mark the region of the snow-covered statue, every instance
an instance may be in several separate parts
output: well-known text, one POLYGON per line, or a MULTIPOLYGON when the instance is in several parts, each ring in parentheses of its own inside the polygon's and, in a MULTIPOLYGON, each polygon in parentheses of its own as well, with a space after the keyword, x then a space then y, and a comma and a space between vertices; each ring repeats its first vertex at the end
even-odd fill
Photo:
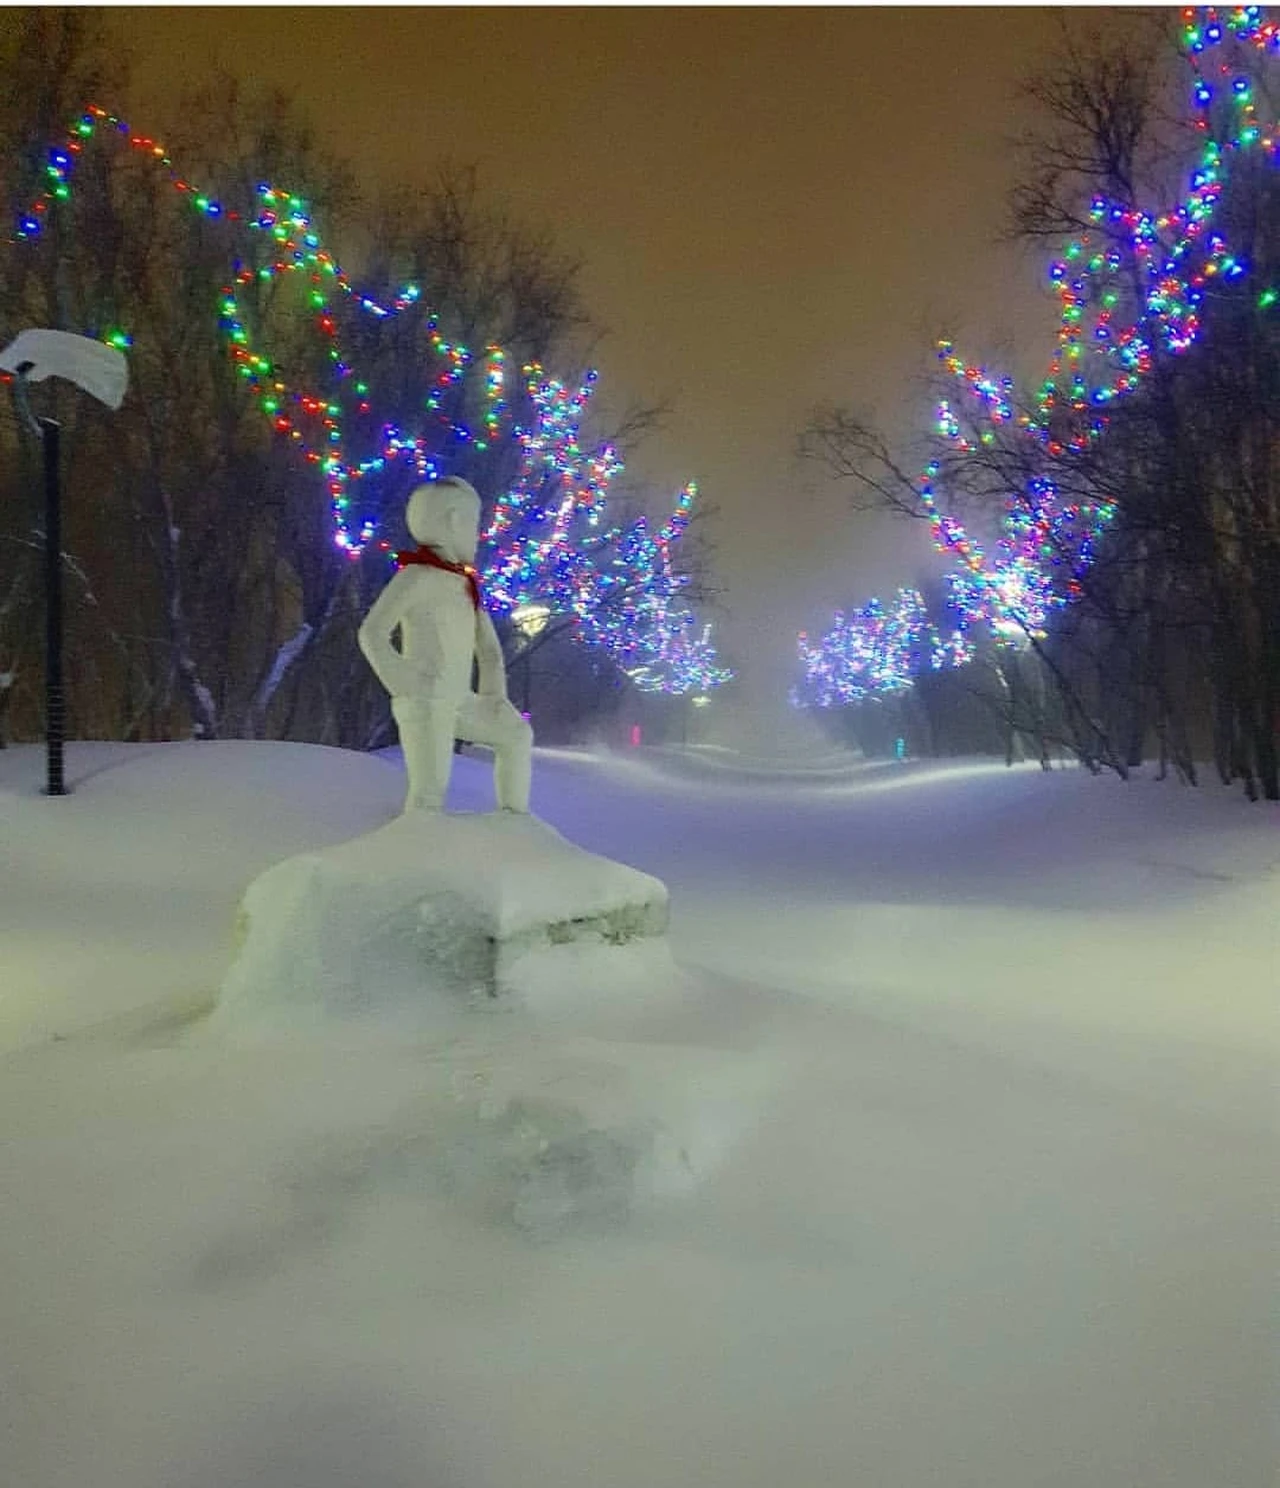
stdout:
POLYGON ((407 810, 441 811, 448 783, 455 739, 487 745, 494 749, 496 802, 503 811, 529 812, 532 730, 508 699, 504 662, 497 634, 482 601, 474 562, 482 502, 471 484, 457 477, 418 486, 410 495, 406 514, 408 530, 420 547, 398 556, 399 569, 370 610, 359 631, 360 648, 392 699, 408 776, 407 810), (473 660, 477 669, 477 691, 471 688, 473 660), (399 650, 391 641, 399 630, 399 650))

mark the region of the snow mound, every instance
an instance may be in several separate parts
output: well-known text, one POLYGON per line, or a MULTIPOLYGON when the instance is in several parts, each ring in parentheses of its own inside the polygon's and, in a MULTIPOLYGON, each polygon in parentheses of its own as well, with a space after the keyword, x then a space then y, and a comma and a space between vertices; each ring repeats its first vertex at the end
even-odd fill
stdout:
POLYGON ((290 854, 329 847, 393 819, 404 801, 404 773, 383 760, 338 748, 277 742, 212 741, 132 744, 74 740, 66 749, 67 797, 44 797, 44 749, 30 744, 0 751, 0 1050, 29 1045, 163 1009, 197 1011, 210 1007, 232 957, 230 927, 246 883, 290 854))
POLYGON ((579 943, 618 946, 664 934, 668 915, 667 888, 656 878, 576 847, 537 819, 505 813, 450 815, 414 812, 347 843, 289 858, 253 881, 242 901, 238 923, 240 952, 222 987, 221 1018, 305 1009, 343 1016, 370 1014, 450 1016, 471 1004, 517 994, 530 958, 579 943))

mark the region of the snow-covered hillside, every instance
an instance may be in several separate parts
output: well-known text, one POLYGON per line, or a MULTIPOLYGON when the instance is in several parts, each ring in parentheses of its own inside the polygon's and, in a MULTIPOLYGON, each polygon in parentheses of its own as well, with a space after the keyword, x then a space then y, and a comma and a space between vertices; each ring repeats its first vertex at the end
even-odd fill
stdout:
MULTIPOLYGON (((219 1035, 204 1015, 231 959, 238 896, 270 862, 367 831, 395 816, 404 788, 396 761, 299 745, 71 746, 68 799, 42 799, 39 750, 0 752, 0 1339, 0 1482, 28 1488, 479 1488, 835 1485, 874 1488, 1261 1488, 1274 1482, 1275 1061, 1280 1049, 1280 814, 1225 792, 979 765, 871 767, 813 753, 789 769, 715 750, 539 754, 533 807, 569 839, 663 878, 672 892, 672 965, 623 953, 568 958, 561 1002, 436 1030, 327 1023, 253 1042, 219 1035), (535 1150, 551 1125, 582 1120, 587 1131, 659 1133, 652 1143, 579 1142, 573 1172, 550 1172, 535 1150)), ((460 760, 455 806, 488 805, 484 767, 460 760)))

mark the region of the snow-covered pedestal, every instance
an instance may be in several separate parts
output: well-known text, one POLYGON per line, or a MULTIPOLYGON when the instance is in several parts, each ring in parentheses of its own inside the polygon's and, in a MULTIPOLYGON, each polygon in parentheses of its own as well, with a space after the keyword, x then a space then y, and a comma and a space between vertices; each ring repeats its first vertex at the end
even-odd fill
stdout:
POLYGON ((295 856, 268 869, 249 886, 240 905, 237 958, 223 984, 220 1010, 264 1013, 310 1010, 329 1015, 454 1013, 470 1005, 519 994, 514 968, 533 951, 585 942, 618 945, 665 933, 669 900, 664 884, 644 873, 578 848, 536 818, 515 813, 451 814, 411 811, 374 832, 331 848, 295 856))

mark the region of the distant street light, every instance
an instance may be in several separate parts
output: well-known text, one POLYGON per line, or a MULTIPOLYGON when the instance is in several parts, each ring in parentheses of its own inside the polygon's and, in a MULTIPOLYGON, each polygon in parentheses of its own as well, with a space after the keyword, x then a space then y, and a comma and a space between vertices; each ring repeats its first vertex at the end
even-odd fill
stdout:
POLYGON ((45 499, 45 591, 46 631, 45 697, 47 764, 46 795, 66 795, 64 772, 65 707, 62 672, 63 629, 61 571, 60 426, 55 419, 33 416, 27 396, 27 385, 54 376, 69 380, 115 411, 120 405, 127 387, 128 367, 122 352, 93 339, 54 330, 30 329, 21 333, 0 355, 0 371, 13 376, 15 400, 21 421, 42 441, 45 499))

